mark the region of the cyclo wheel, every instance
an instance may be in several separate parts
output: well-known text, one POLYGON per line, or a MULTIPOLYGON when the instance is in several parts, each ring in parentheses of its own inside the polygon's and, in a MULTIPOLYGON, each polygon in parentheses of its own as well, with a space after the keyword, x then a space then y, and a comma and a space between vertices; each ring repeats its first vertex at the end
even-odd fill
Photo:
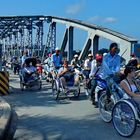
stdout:
POLYGON ((52 93, 56 100, 58 99, 60 91, 59 92, 58 87, 55 79, 54 81, 53 79, 52 84, 52 93))
POLYGON ((80 93, 81 93, 80 83, 79 81, 76 92, 76 96, 75 97, 79 98, 80 93))
POLYGON ((130 104, 131 104, 130 102, 126 101, 120 101, 116 103, 113 109, 112 115, 112 119, 113 125, 115 129, 120 135, 125 137, 129 137, 133 135, 135 133, 137 124, 136 117, 134 113, 134 111, 130 104))
POLYGON ((108 123, 111 122, 112 118, 112 111, 114 104, 113 98, 112 100, 111 97, 109 103, 107 97, 107 96, 105 91, 104 90, 99 99, 99 107, 100 115, 104 122, 108 123))

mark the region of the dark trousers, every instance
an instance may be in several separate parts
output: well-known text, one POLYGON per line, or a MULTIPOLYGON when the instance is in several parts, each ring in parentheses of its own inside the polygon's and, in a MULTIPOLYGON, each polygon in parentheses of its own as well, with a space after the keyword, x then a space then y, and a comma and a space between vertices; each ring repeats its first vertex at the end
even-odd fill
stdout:
POLYGON ((20 66, 18 65, 14 65, 14 73, 15 75, 17 71, 19 73, 20 66))
POLYGON ((89 78, 90 70, 84 70, 83 73, 85 76, 87 80, 89 78))
POLYGON ((95 101, 95 89, 97 85, 97 83, 96 79, 92 79, 91 82, 91 99, 94 103, 95 101))

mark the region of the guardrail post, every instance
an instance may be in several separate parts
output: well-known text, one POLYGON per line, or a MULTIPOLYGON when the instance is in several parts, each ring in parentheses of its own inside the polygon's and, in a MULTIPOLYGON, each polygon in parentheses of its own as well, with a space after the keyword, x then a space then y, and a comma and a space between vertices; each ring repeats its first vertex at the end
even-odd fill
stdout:
POLYGON ((0 94, 5 95, 9 94, 9 73, 6 71, 0 71, 0 94))
POLYGON ((2 44, 0 44, 0 72, 2 69, 2 44))

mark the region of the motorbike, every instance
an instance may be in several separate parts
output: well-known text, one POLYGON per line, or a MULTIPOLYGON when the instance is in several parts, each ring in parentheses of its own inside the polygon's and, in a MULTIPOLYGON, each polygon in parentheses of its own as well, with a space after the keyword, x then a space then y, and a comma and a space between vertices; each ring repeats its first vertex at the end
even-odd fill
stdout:
POLYGON ((101 98, 101 95, 107 91, 107 82, 103 79, 99 77, 101 76, 97 76, 95 77, 96 79, 97 85, 95 89, 95 102, 98 107, 98 103, 100 96, 101 98))
POLYGON ((37 64, 36 65, 36 66, 38 74, 42 75, 40 74, 42 74, 42 70, 43 68, 41 64, 39 63, 37 64))

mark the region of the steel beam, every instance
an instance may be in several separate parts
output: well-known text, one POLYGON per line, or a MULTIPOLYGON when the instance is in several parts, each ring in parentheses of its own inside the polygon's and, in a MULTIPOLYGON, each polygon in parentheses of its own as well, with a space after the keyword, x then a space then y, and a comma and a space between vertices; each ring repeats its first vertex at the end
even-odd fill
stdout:
POLYGON ((83 48, 80 54, 79 59, 80 60, 85 60, 83 59, 87 56, 88 52, 89 48, 90 50, 91 44, 91 39, 87 38, 87 39, 83 48))
POLYGON ((70 62, 72 60, 73 56, 73 27, 69 27, 68 30, 68 61, 70 62))
POLYGON ((93 45, 92 52, 94 56, 95 56, 95 55, 97 52, 99 48, 99 36, 95 35, 93 39, 93 45))
POLYGON ((60 48, 61 52, 62 57, 63 55, 67 44, 68 38, 68 27, 65 31, 62 44, 60 48))

